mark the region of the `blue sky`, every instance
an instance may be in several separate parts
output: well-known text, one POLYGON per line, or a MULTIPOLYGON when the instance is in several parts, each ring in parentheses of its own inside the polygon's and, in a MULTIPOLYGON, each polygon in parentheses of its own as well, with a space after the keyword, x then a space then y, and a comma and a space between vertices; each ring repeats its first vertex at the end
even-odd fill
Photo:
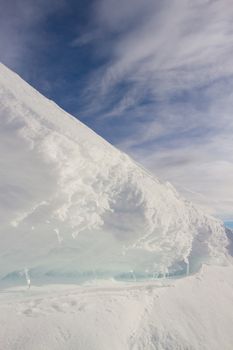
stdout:
POLYGON ((173 183, 184 195, 209 211, 227 221, 233 221, 233 60, 233 8, 231 0, 120 0, 94 0, 90 1, 68 0, 0 0, 0 60, 17 72, 42 93, 55 101, 66 110, 76 116, 112 143, 128 153, 147 167, 156 175, 173 183))

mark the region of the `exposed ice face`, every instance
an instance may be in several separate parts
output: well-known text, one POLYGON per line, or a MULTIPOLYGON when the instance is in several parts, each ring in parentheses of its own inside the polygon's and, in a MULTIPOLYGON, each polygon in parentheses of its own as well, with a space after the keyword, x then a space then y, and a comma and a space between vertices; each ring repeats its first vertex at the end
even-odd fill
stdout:
POLYGON ((0 231, 0 278, 26 268, 31 269, 31 276, 55 275, 60 276, 69 274, 78 275, 87 274, 88 278, 95 276, 119 276, 125 274, 149 275, 175 273, 190 266, 191 271, 195 269, 204 261, 224 262, 227 242, 224 228, 221 222, 204 214, 182 198, 170 184, 160 182, 126 155, 116 149, 88 128, 41 95, 17 76, 1 65, 0 70, 0 211, 1 226, 0 231))

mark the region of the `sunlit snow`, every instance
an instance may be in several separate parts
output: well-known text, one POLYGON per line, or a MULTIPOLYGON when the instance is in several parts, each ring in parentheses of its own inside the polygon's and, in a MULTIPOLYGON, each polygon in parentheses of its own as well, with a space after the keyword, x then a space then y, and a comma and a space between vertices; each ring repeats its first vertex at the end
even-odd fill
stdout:
POLYGON ((1 242, 0 253, 0 278, 6 283, 19 283, 23 276, 35 283, 59 281, 70 279, 74 281, 110 277, 135 280, 142 278, 152 278, 176 274, 184 274, 197 270, 202 262, 226 263, 226 249, 227 241, 223 224, 219 221, 204 214, 192 204, 182 198, 169 183, 162 183, 129 157, 112 146, 76 119, 65 112, 54 103, 41 95, 16 75, 1 64, 0 69, 0 215, 1 222, 0 235, 1 242))

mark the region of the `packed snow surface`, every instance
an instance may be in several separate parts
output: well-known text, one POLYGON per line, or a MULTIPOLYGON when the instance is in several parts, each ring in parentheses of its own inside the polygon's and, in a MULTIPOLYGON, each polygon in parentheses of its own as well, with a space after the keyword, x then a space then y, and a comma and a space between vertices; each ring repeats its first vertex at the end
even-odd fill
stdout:
POLYGON ((0 65, 0 228, 0 279, 5 283, 17 283, 24 278, 28 284, 73 280, 85 280, 99 278, 133 279, 161 277, 167 275, 196 271, 203 262, 212 262, 216 264, 225 264, 227 259, 226 251, 227 241, 223 224, 219 221, 204 214, 192 204, 182 198, 170 184, 161 182, 125 154, 115 148, 87 127, 46 98, 4 66, 0 65))
POLYGON ((233 322, 233 267, 212 267, 203 266, 201 270, 195 275, 176 280, 168 280, 130 284, 118 282, 103 282, 91 285, 81 286, 48 286, 38 287, 32 286, 30 290, 20 287, 2 291, 0 295, 0 350, 7 350, 232 350, 233 338, 232 326, 233 322))

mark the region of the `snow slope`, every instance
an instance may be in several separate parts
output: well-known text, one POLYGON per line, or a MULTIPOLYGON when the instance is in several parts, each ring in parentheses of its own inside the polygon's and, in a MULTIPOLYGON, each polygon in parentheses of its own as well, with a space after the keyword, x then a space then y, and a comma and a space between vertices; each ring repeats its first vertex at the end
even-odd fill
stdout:
POLYGON ((51 101, 44 97, 15 74, 0 64, 0 221, 0 279, 6 283, 18 283, 23 273, 35 283, 71 279, 76 280, 111 277, 131 279, 178 273, 182 273, 186 270, 196 271, 203 262, 226 264, 228 259, 226 252, 227 240, 223 223, 206 215, 189 202, 183 199, 169 183, 162 183, 125 154, 116 149, 76 119, 68 114, 51 101))
POLYGON ((0 349, 7 350, 131 350, 232 350, 233 338, 232 326, 233 322, 233 267, 210 267, 204 266, 198 274, 177 280, 170 280, 139 284, 112 283, 84 286, 60 286, 32 287, 30 291, 21 288, 0 292, 0 349))

